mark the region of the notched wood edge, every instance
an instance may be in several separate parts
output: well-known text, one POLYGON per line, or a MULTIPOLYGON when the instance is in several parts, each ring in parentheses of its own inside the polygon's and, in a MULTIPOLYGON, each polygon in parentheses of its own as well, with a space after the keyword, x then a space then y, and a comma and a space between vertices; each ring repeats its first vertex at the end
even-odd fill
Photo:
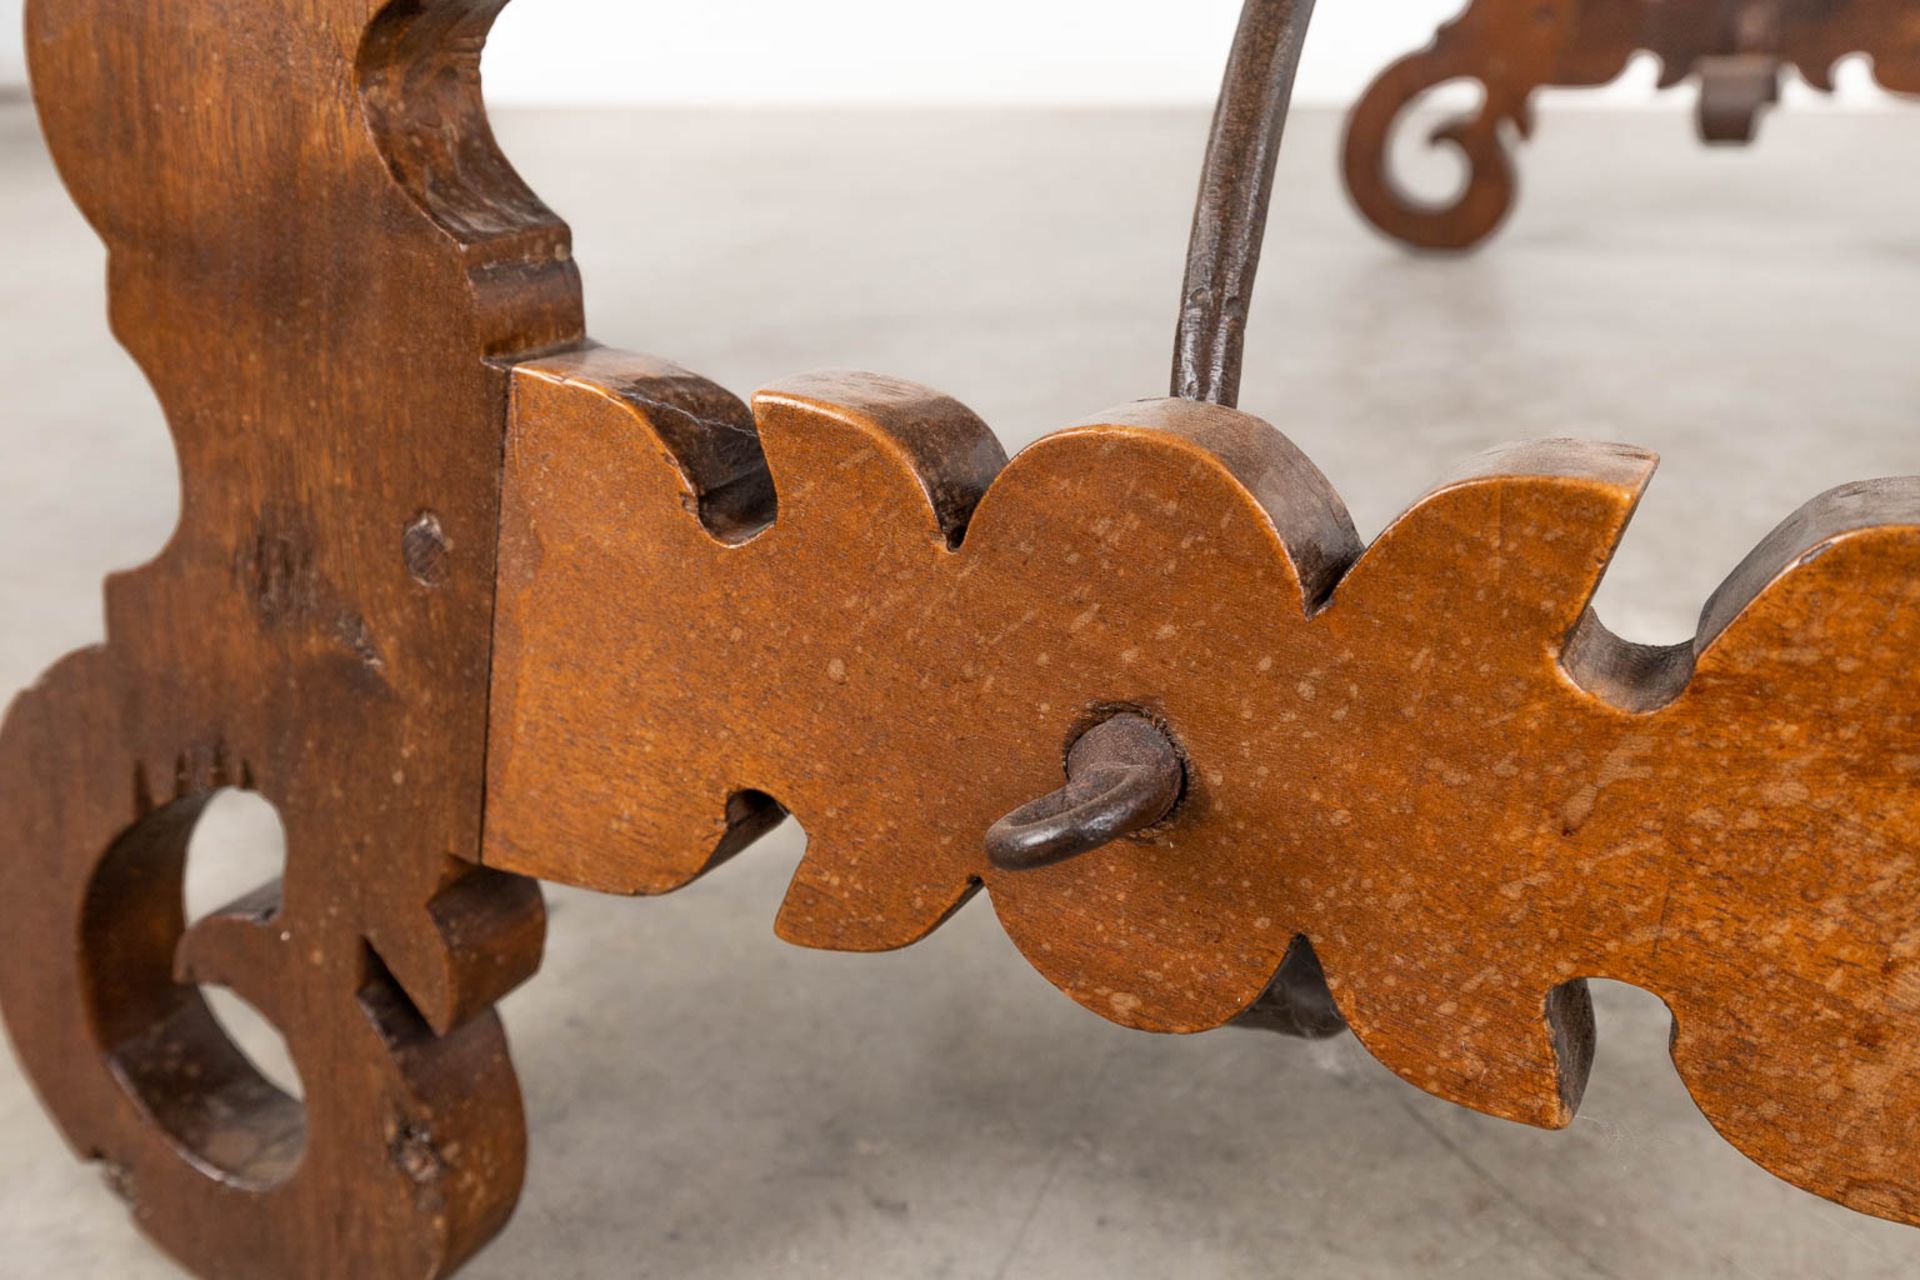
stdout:
POLYGON ((1815 497, 1774 528, 1712 592, 1702 610, 1694 638, 1671 645, 1645 645, 1621 639, 1607 630, 1590 607, 1569 637, 1562 663, 1578 685, 1619 709, 1636 714, 1656 713, 1679 699, 1691 685, 1695 673, 1749 610, 1772 591, 1789 586, 1795 573, 1851 539, 1905 529, 1920 531, 1920 477, 1900 477, 1844 484, 1815 497))
POLYGON ((1740 617, 1770 591, 1789 583, 1797 570, 1810 565, 1850 539, 1899 530, 1920 531, 1920 475, 1855 482, 1836 487, 1813 498, 1771 531, 1711 595, 1702 611, 1693 650, 1703 659, 1735 626, 1740 617))
MULTIPOLYGON (((1369 1015, 1364 1000, 1356 1002, 1352 985, 1342 982, 1338 965, 1326 983, 1334 1008, 1369 1055, 1401 1080, 1437 1098, 1501 1119, 1545 1129, 1564 1129, 1573 1122, 1587 1086, 1598 1042, 1588 977, 1582 975, 1534 988, 1540 1001, 1527 1014, 1539 1019, 1524 1039, 1526 1044, 1545 1053, 1528 1059, 1524 1071, 1507 1071, 1508 1088, 1495 1094, 1457 1074, 1445 1081, 1425 1069, 1431 1062, 1423 1054, 1389 1051, 1396 1038, 1385 1034, 1392 1021, 1369 1015)), ((1497 1055, 1481 1053, 1480 1061, 1490 1061, 1497 1055)))
POLYGON ((1182 450, 1219 469, 1264 513, 1300 589, 1302 611, 1309 617, 1323 607, 1363 549, 1347 508, 1325 476, 1285 434, 1265 420, 1237 409, 1176 398, 1159 398, 1132 402, 1099 413, 1035 441, 1010 464, 1010 474, 1046 465, 1050 452, 1061 447, 1081 447, 1090 435, 1136 434, 1141 443, 1182 450))
POLYGON ((1659 464, 1658 454, 1631 444, 1563 438, 1504 443, 1470 456, 1448 470, 1408 511, 1450 490, 1489 481, 1520 480, 1564 480, 1612 491, 1630 516, 1648 486, 1659 464))
POLYGON ((1658 455, 1632 445, 1567 439, 1554 439, 1497 446, 1465 460, 1398 517, 1373 545, 1381 548, 1395 533, 1411 527, 1425 509, 1448 494, 1486 484, 1551 483, 1583 488, 1605 497, 1614 514, 1595 539, 1596 556, 1589 581, 1569 585, 1584 593, 1580 615, 1559 645, 1557 660, 1561 672, 1583 691, 1624 712, 1646 713, 1667 705, 1685 686, 1692 672, 1691 645, 1653 646, 1624 640, 1605 627, 1591 603, 1657 469, 1658 455))
POLYGON ((1296 1038, 1317 1040, 1332 1038, 1350 1029, 1327 984, 1325 971, 1310 940, 1304 933, 1294 937, 1276 973, 1263 991, 1225 1025, 1270 1031, 1296 1038))
MULTIPOLYGON (((846 925, 828 933, 804 926, 803 919, 809 921, 807 898, 822 893, 811 881, 803 881, 798 869, 786 890, 774 922, 774 933, 781 941, 808 949, 860 954, 879 954, 903 950, 924 941, 964 909, 985 886, 981 875, 972 875, 954 881, 946 903, 938 912, 921 918, 911 932, 895 935, 846 925)), ((813 837, 809 835, 802 868, 816 853, 813 837)), ((821 857, 821 861, 831 861, 830 853, 821 857)))
POLYGON ((1552 439, 1498 446, 1465 459, 1402 511, 1369 546, 1356 572, 1370 570, 1394 540, 1418 535, 1430 520, 1445 519, 1448 499, 1487 487, 1552 486, 1557 493, 1583 493, 1599 499, 1605 516, 1589 530, 1580 545, 1593 554, 1586 581, 1569 583, 1570 590, 1581 591, 1590 600, 1613 557, 1657 467, 1657 454, 1629 445, 1566 439, 1552 439))
POLYGON ((1647 644, 1624 639, 1607 628, 1589 604, 1564 643, 1560 658, 1561 669, 1580 689, 1618 710, 1639 716, 1664 709, 1682 695, 1694 673, 1694 644, 1689 640, 1670 645, 1647 644))
MULTIPOLYGON (((512 366, 507 465, 503 485, 500 567, 502 601, 514 596, 516 580, 537 572, 541 555, 513 461, 515 447, 543 428, 542 415, 566 419, 572 429, 614 431, 643 467, 658 454, 676 471, 686 512, 720 545, 737 546, 750 541, 775 523, 778 503, 772 477, 750 410, 729 391, 664 359, 587 343, 512 366)), ((668 875, 583 876, 577 869, 561 877, 547 858, 524 847, 502 827, 491 804, 483 820, 481 863, 498 872, 557 879, 598 892, 627 896, 660 894, 677 890, 720 865, 781 823, 787 813, 771 796, 743 790, 729 797, 712 844, 698 862, 668 875)), ((488 772, 490 797, 500 795, 515 745, 501 730, 517 695, 518 669, 496 661, 489 696, 488 772)), ((512 625, 503 617, 496 619, 496 651, 512 625)), ((438 1016, 440 1003, 425 1006, 438 1016)))
MULTIPOLYGON (((661 445, 681 478, 689 510, 713 538, 727 545, 746 543, 777 519, 777 498, 772 475, 752 414, 738 398, 715 383, 656 357, 588 344, 512 366, 515 390, 531 382, 545 383, 549 389, 589 397, 619 407, 639 429, 661 445)), ((537 411, 516 396, 509 417, 509 449, 537 411)), ((637 452, 650 440, 637 435, 631 443, 637 452)), ((510 468, 505 480, 510 496, 514 481, 510 468)))
POLYGON ((762 390, 754 397, 754 414, 771 455, 776 488, 780 479, 783 437, 810 419, 830 419, 870 439, 903 469, 925 497, 939 533, 950 549, 960 549, 974 511, 1007 462, 1006 453, 992 430, 966 406, 941 392, 907 380, 851 370, 827 370, 788 377, 762 390))

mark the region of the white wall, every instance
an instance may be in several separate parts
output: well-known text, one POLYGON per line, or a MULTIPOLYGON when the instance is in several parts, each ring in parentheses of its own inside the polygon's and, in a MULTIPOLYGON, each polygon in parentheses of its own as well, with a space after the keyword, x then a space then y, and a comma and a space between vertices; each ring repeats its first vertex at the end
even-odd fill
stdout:
POLYGON ((25 83, 23 50, 22 9, 23 0, 0 0, 0 94, 25 83))
MULTIPOLYGON (((1082 103, 1207 101, 1216 93, 1240 0, 690 0, 516 0, 503 17, 486 66, 490 93, 499 101, 964 101, 1082 103)), ((1388 61, 1418 43, 1463 0, 1321 0, 1299 86, 1303 99, 1346 100, 1388 61)))
MULTIPOLYGON (((500 21, 485 64, 489 96, 497 104, 915 102, 1060 103, 1205 102, 1215 93, 1240 0, 514 0, 500 21)), ((1390 60, 1422 43, 1465 0, 1320 0, 1298 90, 1302 103, 1346 103, 1390 60)), ((24 81, 20 0, 0 0, 0 87, 24 81)), ((1643 66, 1625 82, 1583 102, 1641 103, 1651 96, 1651 69, 1643 66)), ((1874 101, 1862 67, 1851 67, 1845 99, 1874 101)))

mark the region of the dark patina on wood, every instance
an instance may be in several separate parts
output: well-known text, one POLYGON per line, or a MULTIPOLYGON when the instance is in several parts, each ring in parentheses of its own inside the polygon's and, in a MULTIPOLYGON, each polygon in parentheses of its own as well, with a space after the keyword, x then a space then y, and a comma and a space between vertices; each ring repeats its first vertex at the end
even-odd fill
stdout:
POLYGON ((1586 977, 1615 977, 1657 992, 1675 1011, 1674 1060, 1710 1121, 1765 1168, 1855 1209, 1920 1223, 1916 846, 1920 846, 1920 480, 1880 481, 1829 492, 1780 526, 1707 603, 1694 641, 1647 649, 1607 633, 1588 604, 1653 469, 1631 447, 1553 440, 1476 458, 1364 548, 1331 485, 1277 429, 1232 407, 1273 161, 1308 5, 1250 0, 1205 167, 1176 343, 1175 396, 1109 409, 1008 459, 986 425, 952 398, 901 380, 844 371, 785 380, 746 403, 688 371, 586 342, 566 233, 493 148, 477 91, 478 50, 500 0, 263 0, 242 15, 216 1, 31 0, 30 49, 47 137, 77 200, 109 244, 114 327, 154 382, 181 451, 182 525, 156 562, 108 582, 108 642, 68 658, 16 701, 0 731, 0 1008, 22 1064, 79 1154, 102 1163, 145 1231, 195 1273, 213 1277, 444 1276, 505 1223, 524 1173, 525 1129, 494 1003, 537 967, 545 923, 535 877, 622 893, 666 893, 717 867, 792 812, 811 838, 775 928, 804 945, 875 951, 923 938, 983 887, 1015 945, 1067 995, 1124 1026, 1185 1033, 1237 1022, 1313 1037, 1351 1029, 1391 1069, 1444 1099, 1536 1125, 1570 1120, 1593 1049, 1586 977), (186 919, 179 880, 193 822, 222 787, 269 797, 288 829, 287 876, 202 920, 186 919), (207 983, 243 993, 286 1035, 308 1088, 304 1105, 273 1088, 225 1037, 199 992, 207 983))
POLYGON ((478 52, 498 0, 309 0, 236 6, 208 1, 32 0, 27 43, 47 141, 73 196, 108 245, 113 329, 153 383, 177 444, 183 488, 180 525, 159 558, 106 584, 107 642, 67 658, 15 702, 0 733, 0 1007, 20 1062, 77 1152, 104 1165, 142 1229, 192 1272, 215 1277, 424 1277, 449 1272, 504 1224, 520 1187, 526 1145, 517 1089, 492 1003, 537 968, 545 919, 537 886, 478 863, 506 359, 580 338, 579 295, 565 228, 515 179, 489 138, 478 88, 478 52), (209 795, 223 786, 255 790, 277 806, 289 840, 285 878, 202 920, 185 919, 180 883, 188 836, 209 795), (204 984, 231 986, 283 1032, 308 1090, 304 1106, 269 1084, 226 1038, 199 992, 204 984))

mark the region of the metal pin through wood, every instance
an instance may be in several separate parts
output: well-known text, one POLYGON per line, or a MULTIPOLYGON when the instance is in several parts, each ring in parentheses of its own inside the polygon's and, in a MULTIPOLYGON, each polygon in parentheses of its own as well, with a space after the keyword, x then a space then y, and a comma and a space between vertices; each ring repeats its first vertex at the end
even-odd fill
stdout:
POLYGON ((1006 815, 990 828, 985 840, 991 863, 1002 870, 1032 869, 1064 861, 1156 824, 1167 816, 1180 796, 1184 775, 1180 757, 1166 734, 1142 715, 1127 713, 1114 716, 1084 733, 1069 750, 1066 765, 1068 780, 1065 786, 1006 815))

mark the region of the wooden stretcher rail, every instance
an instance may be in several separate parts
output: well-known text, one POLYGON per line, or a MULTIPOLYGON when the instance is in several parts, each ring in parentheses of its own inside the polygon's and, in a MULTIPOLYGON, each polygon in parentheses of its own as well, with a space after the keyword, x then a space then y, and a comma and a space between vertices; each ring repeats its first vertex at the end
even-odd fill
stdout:
POLYGON ((1364 548, 1327 480, 1275 428, 1232 407, 1264 208, 1307 6, 1251 0, 1210 150, 1176 344, 1175 397, 1120 405, 1008 457, 977 417, 937 391, 866 373, 789 379, 745 403, 693 373, 587 341, 566 228, 514 175, 486 130, 478 52, 501 0, 260 0, 242 19, 222 1, 29 0, 29 51, 48 142, 74 197, 108 245, 114 330, 154 383, 182 459, 181 525, 156 561, 107 582, 107 642, 67 657, 13 703, 0 734, 0 1008, 21 1064, 79 1156, 101 1163, 144 1232, 205 1277, 423 1277, 450 1274, 505 1224, 525 1173, 525 1121, 494 1004, 538 969, 545 925, 538 878, 622 893, 665 893, 715 868, 790 812, 810 840, 775 927, 801 945, 880 951, 921 939, 984 887, 1015 946, 1070 997, 1124 1026, 1186 1033, 1237 1022, 1316 1036, 1350 1027, 1370 1051, 1418 1087, 1497 1116, 1561 1126, 1577 1106, 1592 1046, 1586 977, 1612 976, 1656 991, 1675 1011, 1674 1060, 1710 1121, 1767 1169, 1862 1211, 1920 1223, 1920 970, 1920 789, 1920 481, 1875 481, 1820 496, 1768 538, 1707 603, 1693 642, 1651 650, 1608 634, 1589 601, 1654 466, 1632 447, 1553 440, 1475 459, 1364 548), (273 802, 289 838, 285 879, 191 921, 180 888, 188 838, 210 795, 237 786, 273 802), (224 1036, 201 994, 211 984, 243 994, 284 1034, 309 1090, 303 1104, 272 1087, 224 1036))

